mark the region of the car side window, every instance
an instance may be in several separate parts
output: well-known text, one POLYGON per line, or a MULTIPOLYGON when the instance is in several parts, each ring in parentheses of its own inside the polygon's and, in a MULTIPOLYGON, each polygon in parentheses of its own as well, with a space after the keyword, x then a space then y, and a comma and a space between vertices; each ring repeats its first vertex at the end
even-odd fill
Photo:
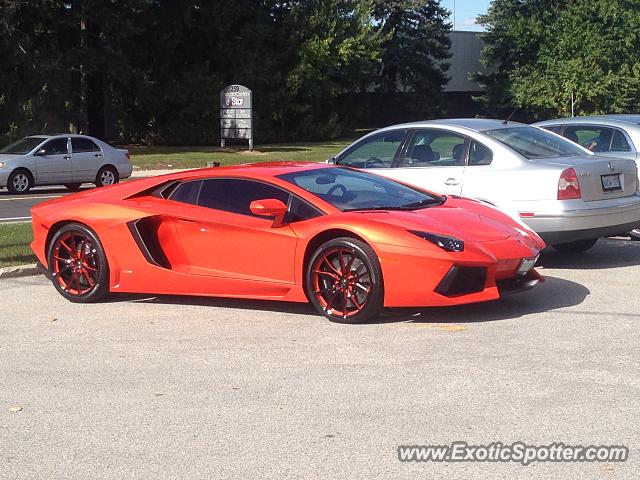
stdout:
POLYGON ((414 133, 409 144, 405 155, 399 167, 421 167, 454 166, 464 165, 468 142, 467 138, 462 135, 447 131, 441 130, 419 130, 414 133))
POLYGON ((45 152, 44 151, 44 155, 52 155, 67 154, 68 152, 67 142, 67 138, 58 138, 49 141, 44 144, 42 148, 45 152))
POLYGON ((487 147, 474 140, 471 142, 469 154, 469 165, 473 166, 476 165, 491 165, 493 158, 492 151, 487 147))
POLYGON ((406 134, 406 130, 395 130, 375 135, 357 144, 342 157, 338 159, 337 164, 349 166, 357 168, 390 168, 406 134))
POLYGON ((607 152, 611 151, 613 137, 616 130, 608 127, 590 126, 572 126, 574 125, 566 127, 563 133, 564 137, 594 152, 607 152))
POLYGON ((281 200, 283 203, 288 204, 290 194, 274 186, 255 181, 243 179, 210 179, 203 181, 198 200, 198 205, 209 208, 245 215, 253 216, 249 208, 251 203, 256 200, 273 199, 281 200))
POLYGON ((171 193, 169 197, 170 200, 176 201, 184 203, 196 205, 198 200, 198 196, 202 182, 203 181, 190 181, 181 184, 174 189, 171 193))
POLYGON ((615 152, 627 152, 631 151, 631 148, 623 133, 617 130, 615 130, 612 138, 611 147, 610 151, 615 152))
POLYGON ((99 147, 92 140, 83 138, 71 138, 72 152, 74 153, 97 152, 101 151, 99 147))

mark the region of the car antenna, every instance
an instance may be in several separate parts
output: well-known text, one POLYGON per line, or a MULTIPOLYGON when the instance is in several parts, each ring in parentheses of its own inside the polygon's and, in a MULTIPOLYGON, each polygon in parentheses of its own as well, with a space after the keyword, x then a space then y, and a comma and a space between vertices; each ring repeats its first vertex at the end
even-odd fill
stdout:
POLYGON ((517 107, 516 107, 503 122, 504 125, 507 125, 508 122, 512 117, 518 109, 517 107))

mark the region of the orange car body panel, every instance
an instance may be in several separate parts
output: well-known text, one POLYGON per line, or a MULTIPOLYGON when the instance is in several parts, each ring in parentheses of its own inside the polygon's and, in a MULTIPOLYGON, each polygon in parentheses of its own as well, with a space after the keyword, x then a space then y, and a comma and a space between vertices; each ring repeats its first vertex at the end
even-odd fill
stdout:
MULTIPOLYGON (((110 270, 110 291, 118 292, 213 296, 306 302, 303 277, 308 247, 315 237, 331 230, 345 231, 366 241, 376 252, 382 267, 384 287, 384 306, 389 307, 443 306, 492 300, 500 297, 496 281, 513 277, 522 258, 535 257, 545 245, 537 235, 493 208, 472 200, 449 196, 443 205, 412 211, 373 211, 343 212, 316 196, 275 176, 301 169, 331 168, 325 165, 282 162, 195 170, 142 179, 71 195, 37 205, 32 210, 34 237, 32 248, 42 264, 47 266, 47 244, 55 227, 70 222, 84 223, 96 233, 105 250, 110 270), (316 218, 275 227, 270 219, 220 211, 152 196, 151 191, 162 184, 176 180, 222 178, 248 178, 279 186, 306 200, 325 214, 316 218), (487 267, 486 287, 480 292, 455 296, 446 296, 433 292, 453 265, 487 267), (166 265, 152 263, 132 233, 130 224, 141 219, 161 249, 166 265), (418 230, 453 236, 465 241, 464 252, 447 252, 407 230, 418 230)), ((529 275, 541 278, 533 269, 529 275)))

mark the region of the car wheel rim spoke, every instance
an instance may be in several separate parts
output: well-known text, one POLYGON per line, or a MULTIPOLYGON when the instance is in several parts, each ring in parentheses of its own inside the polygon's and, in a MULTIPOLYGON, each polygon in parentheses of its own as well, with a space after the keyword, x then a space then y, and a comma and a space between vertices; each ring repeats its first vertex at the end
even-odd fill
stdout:
POLYGON ((53 246, 52 261, 51 265, 53 276, 59 287, 67 294, 75 296, 87 295, 97 284, 101 269, 99 259, 96 255, 96 251, 93 247, 92 240, 81 231, 70 231, 65 233, 58 238, 53 246))
POLYGON ((371 275, 368 266, 360 254, 347 248, 335 247, 322 252, 312 266, 313 294, 324 311, 329 315, 345 319, 362 311, 366 306, 372 290, 371 275))

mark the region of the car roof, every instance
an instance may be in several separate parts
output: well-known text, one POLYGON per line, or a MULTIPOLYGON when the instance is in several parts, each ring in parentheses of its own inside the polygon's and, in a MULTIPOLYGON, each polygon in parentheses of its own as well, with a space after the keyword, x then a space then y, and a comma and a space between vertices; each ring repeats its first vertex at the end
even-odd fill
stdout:
POLYGON ((251 163, 216 167, 211 167, 180 172, 177 174, 167 174, 186 179, 209 178, 209 177, 230 175, 231 176, 248 176, 258 178, 266 178, 293 172, 298 171, 319 169, 326 168, 344 168, 329 164, 312 162, 288 161, 274 161, 272 162, 251 163))
POLYGON ((626 127, 633 125, 636 126, 640 125, 640 115, 632 114, 612 114, 610 115, 597 115, 573 117, 568 117, 544 121, 535 123, 536 126, 542 126, 564 124, 597 124, 609 126, 626 127))
POLYGON ((444 119, 417 121, 409 123, 399 124, 387 127, 381 130, 403 128, 427 128, 431 126, 453 126, 479 132, 487 130, 492 130, 506 128, 510 128, 516 126, 528 126, 525 124, 512 121, 505 122, 505 120, 499 119, 469 118, 454 118, 450 119, 444 119))
POLYGON ((95 138, 88 135, 81 134, 61 133, 57 133, 53 134, 44 134, 30 135, 26 138, 36 138, 47 139, 61 137, 84 138, 95 140, 95 138))

